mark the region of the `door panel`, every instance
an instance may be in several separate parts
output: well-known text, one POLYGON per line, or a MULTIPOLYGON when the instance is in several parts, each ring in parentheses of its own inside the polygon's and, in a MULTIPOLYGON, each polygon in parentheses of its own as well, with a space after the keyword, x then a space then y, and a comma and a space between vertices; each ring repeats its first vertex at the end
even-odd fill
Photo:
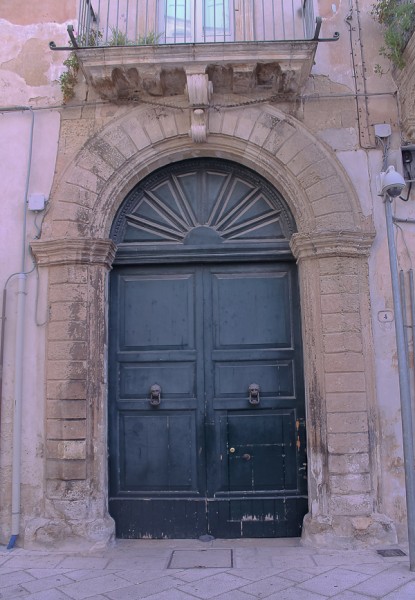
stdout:
POLYGON ((121 537, 197 537, 205 532, 220 537, 299 535, 303 515, 307 510, 305 473, 304 414, 298 305, 294 264, 288 263, 218 264, 204 264, 115 268, 112 276, 110 334, 110 510, 117 523, 117 535, 121 537), (150 402, 150 387, 155 384, 161 386, 161 402, 154 407, 150 402), (259 403, 250 403, 249 385, 259 384, 259 403))

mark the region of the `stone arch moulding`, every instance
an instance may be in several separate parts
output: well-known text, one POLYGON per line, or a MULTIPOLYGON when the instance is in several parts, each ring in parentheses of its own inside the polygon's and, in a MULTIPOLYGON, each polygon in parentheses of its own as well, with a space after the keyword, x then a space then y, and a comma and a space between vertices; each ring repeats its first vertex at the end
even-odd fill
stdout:
MULTIPOLYGON (((52 318, 48 328, 48 344, 53 344, 59 331, 69 343, 83 334, 93 366, 85 360, 75 386, 70 382, 72 362, 67 363, 68 380, 56 381, 56 365, 49 361, 46 366, 47 416, 46 437, 50 439, 48 499, 49 519, 58 524, 64 520, 67 533, 91 539, 108 539, 111 530, 106 509, 106 482, 105 359, 99 358, 105 345, 102 334, 105 317, 104 288, 108 264, 88 250, 97 240, 108 241, 109 232, 117 210, 129 191, 148 174, 169 163, 195 157, 214 157, 237 161, 264 176, 282 195, 293 213, 298 232, 292 236, 291 247, 299 265, 308 424, 310 512, 305 521, 304 537, 318 543, 343 546, 363 542, 395 542, 394 527, 385 516, 378 514, 376 450, 369 441, 375 439, 374 383, 368 293, 367 258, 373 238, 372 222, 363 217, 355 190, 341 166, 326 147, 293 118, 270 106, 212 113, 209 118, 210 132, 207 142, 196 147, 190 142, 188 117, 179 110, 135 108, 112 122, 88 141, 60 178, 53 194, 52 208, 46 218, 42 240, 32 245, 39 264, 49 268, 49 300, 52 304, 59 294, 58 283, 65 282, 65 294, 84 306, 80 323, 74 326, 69 310, 66 323, 54 323, 52 318), (64 445, 67 399, 79 400, 79 440, 85 438, 84 443, 64 445), (93 496, 84 515, 75 516, 67 487, 84 489, 87 479, 93 496), (59 431, 59 441, 53 439, 53 431, 59 431), (66 448, 73 446, 73 454, 65 454, 66 448)), ((46 539, 54 535, 32 525, 31 536, 46 539)))

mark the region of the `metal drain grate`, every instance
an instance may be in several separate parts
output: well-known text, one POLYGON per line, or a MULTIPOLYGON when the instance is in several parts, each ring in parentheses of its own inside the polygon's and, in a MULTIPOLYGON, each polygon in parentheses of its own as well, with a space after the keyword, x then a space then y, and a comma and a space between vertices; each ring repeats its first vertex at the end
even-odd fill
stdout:
POLYGON ((377 553, 381 555, 383 557, 396 557, 407 556, 406 553, 399 549, 380 549, 382 550, 377 550, 377 553))
POLYGON ((233 568, 233 551, 230 549, 202 549, 198 550, 173 550, 168 566, 169 569, 184 569, 207 568, 233 568))

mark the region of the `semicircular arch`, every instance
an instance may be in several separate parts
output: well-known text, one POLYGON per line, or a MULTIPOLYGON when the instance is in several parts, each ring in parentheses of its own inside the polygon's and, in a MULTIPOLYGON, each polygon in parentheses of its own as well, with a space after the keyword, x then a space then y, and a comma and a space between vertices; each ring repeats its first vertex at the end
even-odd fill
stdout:
POLYGON ((355 189, 342 166, 325 145, 314 136, 297 120, 268 105, 210 115, 208 142, 196 145, 190 142, 188 133, 189 123, 185 113, 172 110, 163 113, 147 107, 135 107, 105 127, 86 143, 66 169, 53 194, 53 207, 46 219, 46 230, 51 238, 68 237, 107 238, 117 211, 128 193, 146 176, 155 170, 170 163, 196 157, 206 157, 227 159, 246 166, 264 177, 284 198, 292 213, 299 233, 331 231, 371 231, 371 225, 363 216, 355 189))

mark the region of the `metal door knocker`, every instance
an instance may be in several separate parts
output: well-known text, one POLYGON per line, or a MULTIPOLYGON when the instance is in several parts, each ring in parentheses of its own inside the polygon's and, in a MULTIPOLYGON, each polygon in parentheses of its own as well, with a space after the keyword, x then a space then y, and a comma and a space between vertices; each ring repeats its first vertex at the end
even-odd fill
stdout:
POLYGON ((258 405, 260 402, 260 398, 259 394, 260 390, 260 386, 256 383, 252 383, 249 387, 249 403, 252 405, 258 405))
POLYGON ((161 402, 161 389, 160 385, 156 384, 153 384, 150 389, 150 399, 149 401, 152 406, 159 406, 161 402))

